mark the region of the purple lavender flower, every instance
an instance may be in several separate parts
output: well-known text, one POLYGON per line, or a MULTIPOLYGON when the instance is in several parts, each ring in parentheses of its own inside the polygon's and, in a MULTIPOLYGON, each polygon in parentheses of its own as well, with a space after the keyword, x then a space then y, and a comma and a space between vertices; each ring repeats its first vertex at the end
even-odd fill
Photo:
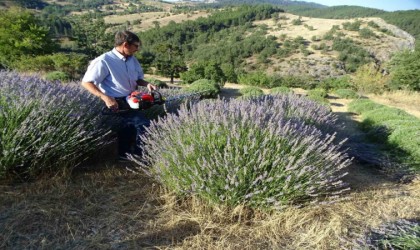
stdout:
POLYGON ((190 105, 184 104, 176 114, 170 114, 152 123, 141 137, 145 153, 137 162, 140 169, 148 169, 163 185, 179 193, 189 193, 193 184, 206 187, 206 189, 195 190, 193 194, 213 202, 222 202, 229 205, 236 205, 244 203, 254 206, 278 209, 288 205, 306 203, 321 197, 335 197, 344 193, 346 186, 341 182, 337 184, 342 176, 343 170, 351 163, 344 151, 340 151, 341 143, 335 144, 334 130, 338 127, 336 117, 324 107, 312 101, 293 95, 284 95, 230 101, 220 100, 205 101, 190 105))

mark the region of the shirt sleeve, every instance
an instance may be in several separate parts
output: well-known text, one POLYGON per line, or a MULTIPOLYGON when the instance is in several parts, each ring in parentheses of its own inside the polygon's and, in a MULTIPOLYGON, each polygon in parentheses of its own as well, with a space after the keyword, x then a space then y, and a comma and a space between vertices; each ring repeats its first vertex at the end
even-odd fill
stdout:
POLYGON ((84 82, 92 82, 96 85, 97 85, 103 81, 109 74, 109 70, 105 61, 103 60, 97 59, 92 61, 89 65, 87 70, 82 80, 84 82))

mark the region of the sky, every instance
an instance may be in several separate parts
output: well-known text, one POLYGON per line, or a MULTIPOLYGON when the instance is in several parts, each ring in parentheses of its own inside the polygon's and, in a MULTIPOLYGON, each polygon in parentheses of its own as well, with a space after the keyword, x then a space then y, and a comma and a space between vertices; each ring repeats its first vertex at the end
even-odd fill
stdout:
MULTIPOLYGON (((407 10, 420 9, 420 0, 303 0, 301 1, 313 2, 328 6, 345 5, 354 5, 358 6, 374 8, 389 11, 403 10, 407 10)), ((180 0, 164 0, 174 2, 180 0)))
POLYGON ((420 0, 305 0, 309 2, 313 2, 328 6, 345 5, 353 5, 374 8, 389 11, 403 10, 407 10, 420 9, 420 0))

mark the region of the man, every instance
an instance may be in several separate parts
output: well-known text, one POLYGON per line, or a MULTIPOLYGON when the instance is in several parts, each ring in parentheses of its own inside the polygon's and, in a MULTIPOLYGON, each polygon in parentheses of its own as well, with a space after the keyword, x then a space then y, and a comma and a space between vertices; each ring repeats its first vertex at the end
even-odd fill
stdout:
MULTIPOLYGON (((140 64, 134 55, 141 47, 141 41, 137 35, 129 31, 118 31, 115 36, 115 42, 114 47, 111 51, 107 52, 96 58, 91 62, 82 80, 82 86, 94 95, 100 98, 104 102, 106 106, 114 111, 118 111, 121 105, 126 105, 125 98, 138 88, 136 86, 146 86, 150 91, 156 89, 156 86, 144 80, 144 74, 140 64)), ((122 116, 122 123, 118 133, 119 141, 119 152, 120 156, 124 156, 128 153, 137 153, 140 151, 133 148, 133 144, 144 126, 148 125, 148 121, 138 112, 132 112, 122 116)))

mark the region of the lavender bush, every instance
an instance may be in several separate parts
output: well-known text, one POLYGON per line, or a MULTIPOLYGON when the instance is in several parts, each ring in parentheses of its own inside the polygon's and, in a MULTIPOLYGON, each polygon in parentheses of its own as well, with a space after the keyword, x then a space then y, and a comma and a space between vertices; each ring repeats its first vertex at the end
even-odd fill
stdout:
POLYGON ((316 200, 320 197, 336 198, 347 189, 341 179, 346 174, 343 170, 351 163, 344 152, 340 152, 341 143, 333 144, 335 136, 323 133, 312 124, 316 123, 321 126, 334 127, 335 117, 325 112, 323 107, 311 101, 292 95, 284 96, 271 96, 258 99, 224 101, 220 100, 200 102, 192 106, 183 105, 177 115, 172 114, 153 122, 142 137, 144 152, 141 157, 131 156, 132 160, 137 163, 139 168, 155 178, 169 189, 181 194, 192 194, 214 203, 223 203, 228 205, 247 204, 251 206, 279 209, 287 205, 298 204, 316 200))
POLYGON ((405 249, 409 250, 414 249, 420 249, 420 224, 418 220, 409 220, 401 219, 395 222, 387 223, 382 225, 378 228, 373 229, 364 237, 356 244, 362 249, 391 249, 389 250, 398 249, 405 249))
POLYGON ((41 173, 54 172, 77 165, 92 153, 108 143, 106 139, 110 133, 108 129, 102 128, 100 112, 102 107, 100 102, 86 91, 74 84, 54 84, 36 77, 23 76, 13 72, 0 71, 0 177, 33 177, 41 173))

